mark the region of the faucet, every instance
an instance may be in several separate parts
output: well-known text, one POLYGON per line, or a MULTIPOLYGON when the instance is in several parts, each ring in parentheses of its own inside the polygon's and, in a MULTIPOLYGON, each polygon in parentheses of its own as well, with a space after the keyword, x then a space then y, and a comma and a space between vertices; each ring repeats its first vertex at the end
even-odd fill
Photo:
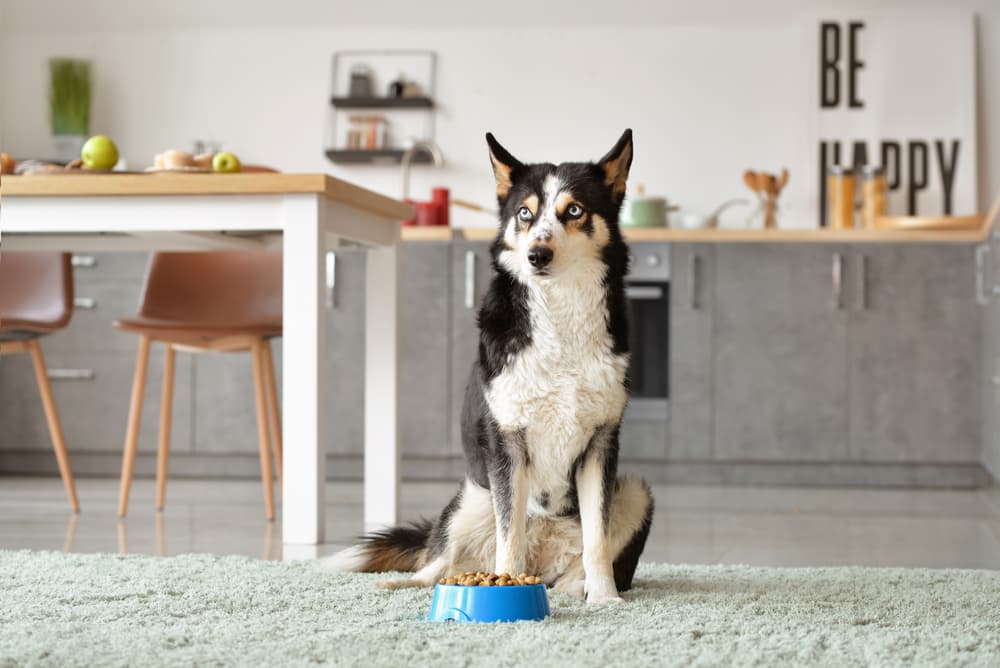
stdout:
POLYGON ((442 166, 444 163, 443 155, 439 147, 434 143, 426 141, 417 141, 404 152, 401 160, 402 172, 402 187, 403 199, 409 199, 410 174, 411 166, 414 156, 419 152, 423 151, 430 155, 435 166, 442 166))

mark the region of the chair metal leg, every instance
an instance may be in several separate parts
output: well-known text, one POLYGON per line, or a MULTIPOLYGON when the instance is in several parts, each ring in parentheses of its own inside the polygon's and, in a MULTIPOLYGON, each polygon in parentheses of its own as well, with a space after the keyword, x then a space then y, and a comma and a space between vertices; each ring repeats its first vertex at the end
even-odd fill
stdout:
POLYGON ((264 354, 265 387, 269 412, 269 421, 273 454, 278 481, 280 490, 282 483, 282 460, 283 454, 281 432, 281 415, 278 399, 272 347, 269 339, 262 342, 264 354))
POLYGON ((264 491, 267 520, 274 521, 274 485, 269 446, 267 408, 265 394, 265 356, 262 339, 253 338, 251 344, 251 353, 252 357, 259 447, 262 480, 264 491))
POLYGON ((28 340, 26 347, 32 358, 36 379, 58 465, 71 507, 74 513, 79 512, 79 504, 61 425, 55 405, 45 363, 40 344, 36 339, 28 340))
POLYGON ((131 397, 127 429, 124 447, 121 475, 118 515, 122 517, 126 516, 130 487, 137 448, 143 399, 151 340, 148 336, 144 335, 140 338, 131 397))
POLYGON ((165 503, 165 494, 167 473, 170 445, 174 383, 175 359, 176 353, 172 345, 167 344, 165 357, 162 390, 158 448, 157 454, 156 489, 156 507, 158 511, 162 511, 165 503))

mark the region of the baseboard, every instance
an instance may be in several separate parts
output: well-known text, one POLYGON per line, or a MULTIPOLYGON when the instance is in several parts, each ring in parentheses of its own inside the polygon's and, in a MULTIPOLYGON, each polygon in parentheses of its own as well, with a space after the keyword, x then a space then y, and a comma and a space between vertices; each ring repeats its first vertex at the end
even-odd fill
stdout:
MULTIPOLYGON (((978 488, 991 486, 994 478, 980 463, 787 463, 637 460, 623 460, 620 465, 621 472, 641 475, 651 483, 816 486, 896 487, 918 488, 978 488)), ((259 474, 259 462, 255 455, 233 454, 193 454, 177 453, 170 458, 170 476, 181 478, 256 478, 259 474)), ((402 478, 412 481, 459 481, 464 474, 464 461, 459 457, 424 457, 403 455, 401 466, 402 478)), ((0 474, 15 475, 58 474, 54 455, 46 451, 0 451, 0 474)), ((119 452, 91 452, 71 453, 74 475, 81 477, 116 477, 120 472, 121 456, 119 452)), ((328 455, 327 460, 327 479, 332 480, 361 480, 364 460, 358 455, 328 455)), ((155 452, 139 452, 134 473, 138 477, 152 477, 155 472, 155 452)))

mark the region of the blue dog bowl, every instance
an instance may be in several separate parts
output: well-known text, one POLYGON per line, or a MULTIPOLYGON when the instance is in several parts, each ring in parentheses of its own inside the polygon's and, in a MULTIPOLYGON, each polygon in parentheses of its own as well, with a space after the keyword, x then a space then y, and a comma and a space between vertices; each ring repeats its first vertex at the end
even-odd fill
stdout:
POLYGON ((430 621, 483 622, 511 622, 524 620, 539 621, 550 615, 550 611, 545 584, 483 587, 479 586, 447 585, 437 584, 429 616, 430 621))

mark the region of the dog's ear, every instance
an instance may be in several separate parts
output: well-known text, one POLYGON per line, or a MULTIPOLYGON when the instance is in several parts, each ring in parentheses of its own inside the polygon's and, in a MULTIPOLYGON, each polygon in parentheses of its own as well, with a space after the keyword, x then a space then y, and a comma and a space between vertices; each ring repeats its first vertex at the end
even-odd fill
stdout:
POLYGON ((489 149, 490 158, 496 181, 497 194, 498 200, 502 202, 509 192, 512 184, 512 173, 522 167, 521 163, 509 153, 495 138, 491 133, 486 133, 486 139, 489 149))
POLYGON ((615 145, 598 163, 605 175, 605 184, 611 188, 616 201, 621 202, 624 198, 626 187, 626 183, 633 156, 632 129, 626 129, 615 145))

